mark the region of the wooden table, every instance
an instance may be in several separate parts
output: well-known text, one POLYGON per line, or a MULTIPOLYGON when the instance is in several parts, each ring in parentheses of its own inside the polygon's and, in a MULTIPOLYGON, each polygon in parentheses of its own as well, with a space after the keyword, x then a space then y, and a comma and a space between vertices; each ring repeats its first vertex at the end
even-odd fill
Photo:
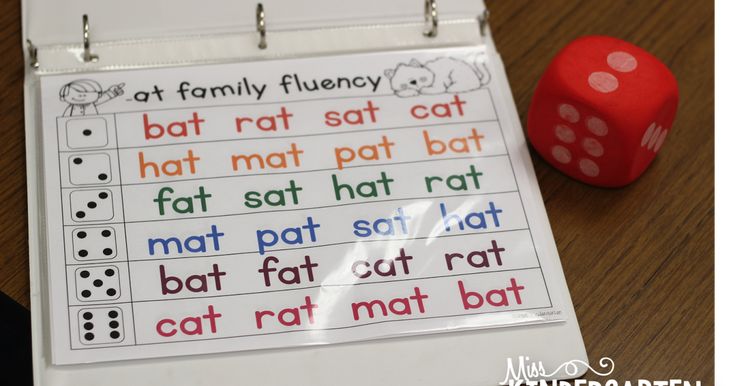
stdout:
MULTIPOLYGON (((714 68, 714 5, 712 1, 623 1, 515 0, 490 2, 491 23, 498 50, 502 53, 521 118, 525 117, 536 82, 555 53, 568 42, 581 35, 604 34, 619 37, 639 45, 663 60, 673 71, 680 83, 681 102, 677 120, 660 155, 639 181, 623 189, 612 190, 589 187, 561 175, 533 153, 534 163, 591 362, 609 355, 616 363, 614 379, 634 380, 639 378, 701 380, 704 385, 714 383, 714 68)), ((29 304, 22 87, 23 70, 19 1, 0 2, 1 87, 2 111, 0 118, 0 225, 0 289, 28 308, 29 304)))

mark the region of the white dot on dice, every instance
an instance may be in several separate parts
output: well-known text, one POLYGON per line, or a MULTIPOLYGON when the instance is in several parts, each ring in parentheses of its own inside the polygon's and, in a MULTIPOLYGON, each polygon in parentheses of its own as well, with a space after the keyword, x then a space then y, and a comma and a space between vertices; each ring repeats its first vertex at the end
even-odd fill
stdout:
POLYGON ((650 139, 647 146, 648 150, 652 150, 654 147, 662 131, 662 126, 659 126, 654 130, 653 134, 650 139))
POLYGON ((613 69, 617 71, 626 73, 633 71, 637 68, 637 60, 630 53, 619 51, 610 53, 607 57, 607 62, 609 66, 613 69))
POLYGON ((561 163, 566 164, 570 162, 572 158, 571 154, 569 150, 562 146, 556 145, 558 146, 553 146, 551 150, 554 159, 561 163))
POLYGON ((595 135, 600 136, 606 136, 608 132, 608 127, 606 123, 602 119, 595 117, 589 117, 586 121, 586 125, 589 131, 595 135))
POLYGON ((657 125, 654 121, 647 129, 642 138, 641 143, 641 147, 646 146, 649 142, 653 133, 653 132, 657 125))
POLYGON ((582 142, 582 146, 585 152, 594 157, 599 157, 603 155, 604 149, 601 143, 597 140, 593 138, 584 138, 582 142))
POLYGON ((610 73, 606 72, 594 72, 589 75, 588 80, 589 85, 595 90, 602 93, 609 93, 614 91, 618 89, 619 84, 618 80, 615 76, 610 73))
POLYGON ((555 128, 555 134, 557 138, 563 142, 568 143, 573 143, 576 139, 576 135, 572 129, 565 125, 557 125, 555 128))
POLYGON ((560 117, 565 120, 571 123, 575 123, 579 121, 580 115, 576 108, 569 104, 561 104, 558 108, 558 112, 560 117))
POLYGON ((584 158, 579 161, 579 167, 581 172, 585 175, 591 177, 595 177, 599 175, 600 170, 598 166, 594 161, 584 158))

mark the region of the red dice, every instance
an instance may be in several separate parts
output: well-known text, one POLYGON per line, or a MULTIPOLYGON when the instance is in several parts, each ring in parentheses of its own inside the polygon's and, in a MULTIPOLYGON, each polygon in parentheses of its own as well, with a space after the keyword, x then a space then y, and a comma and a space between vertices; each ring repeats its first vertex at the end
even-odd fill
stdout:
POLYGON ((566 46, 552 61, 538 84, 529 110, 527 124, 530 141, 540 155, 555 167, 571 177, 595 186, 618 187, 631 183, 643 173, 660 149, 671 128, 677 109, 679 96, 677 82, 670 70, 656 58, 639 47, 618 39, 602 36, 591 36, 578 39, 566 46))

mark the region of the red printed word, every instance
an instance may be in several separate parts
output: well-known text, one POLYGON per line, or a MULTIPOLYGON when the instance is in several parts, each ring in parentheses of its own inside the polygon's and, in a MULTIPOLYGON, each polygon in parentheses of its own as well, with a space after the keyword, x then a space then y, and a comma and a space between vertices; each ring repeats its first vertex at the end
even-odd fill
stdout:
POLYGON ((483 294, 478 292, 464 290, 466 289, 462 280, 458 281, 458 287, 461 299, 465 310, 481 308, 485 304, 490 307, 507 307, 511 306, 511 299, 517 305, 522 305, 521 292, 526 287, 518 285, 515 278, 510 278, 510 285, 506 288, 492 289, 483 294), (511 296, 509 301, 509 292, 511 296))
POLYGON ((287 130, 289 129, 289 118, 293 117, 293 114, 289 113, 285 107, 281 107, 280 113, 273 115, 265 115, 253 118, 249 117, 235 117, 236 125, 236 129, 238 133, 242 133, 250 124, 254 124, 256 128, 262 131, 276 131, 280 129, 287 130))
POLYGON ((361 311, 366 314, 368 318, 373 319, 378 314, 386 317, 389 315, 412 315, 414 311, 411 304, 420 313, 426 313, 424 302, 428 297, 428 295, 422 294, 419 287, 414 287, 414 294, 407 297, 398 297, 384 301, 379 299, 352 303, 353 320, 358 321, 361 317, 361 311))
POLYGON ((368 101, 366 108, 350 109, 343 112, 333 111, 329 111, 324 114, 325 118, 325 124, 332 127, 338 127, 344 124, 353 125, 361 125, 367 122, 374 123, 378 122, 375 113, 381 109, 373 105, 372 101, 368 101))
POLYGON ((430 117, 443 118, 452 118, 464 116, 463 106, 467 102, 460 99, 458 95, 455 94, 451 102, 445 103, 438 103, 428 106, 420 104, 413 106, 410 110, 410 114, 417 119, 426 119, 430 117))
POLYGON ((305 296, 303 304, 293 308, 287 307, 276 312, 269 310, 255 311, 256 327, 261 330, 264 326, 264 322, 275 317, 278 323, 282 326, 290 327, 291 326, 302 326, 302 317, 301 311, 304 311, 309 324, 315 324, 314 313, 314 309, 318 308, 317 304, 312 302, 310 296, 305 296))
POLYGON ((179 321, 169 318, 161 319, 156 325, 156 331, 160 336, 167 337, 172 337, 180 333, 187 335, 203 335, 206 331, 212 334, 217 332, 216 320, 223 315, 219 313, 216 313, 212 305, 208 305, 208 311, 200 316, 192 316, 183 318, 179 321))
POLYGON ((205 122, 205 120, 199 117, 198 112, 193 112, 191 120, 173 121, 166 124, 162 124, 151 122, 147 113, 143 113, 143 123, 145 138, 147 140, 162 138, 165 135, 176 138, 181 137, 186 137, 190 135, 190 131, 193 131, 193 135, 198 136, 201 132, 201 124, 205 122))

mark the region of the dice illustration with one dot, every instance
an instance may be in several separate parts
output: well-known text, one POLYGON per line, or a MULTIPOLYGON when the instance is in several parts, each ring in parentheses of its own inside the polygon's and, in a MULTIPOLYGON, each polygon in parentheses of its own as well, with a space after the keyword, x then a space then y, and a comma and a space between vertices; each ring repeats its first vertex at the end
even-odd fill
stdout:
POLYGON ((107 146, 109 142, 107 128, 107 123, 105 119, 101 117, 92 118, 70 119, 66 124, 66 135, 68 147, 74 149, 98 148, 107 146))
POLYGON ((592 185, 604 187, 620 187, 633 182, 645 171, 661 148, 671 129, 678 106, 679 94, 676 79, 669 69, 655 57, 637 46, 618 39, 604 36, 588 36, 573 41, 556 55, 540 80, 532 100, 527 119, 528 135, 531 143, 541 156, 552 165, 569 176, 592 185))

